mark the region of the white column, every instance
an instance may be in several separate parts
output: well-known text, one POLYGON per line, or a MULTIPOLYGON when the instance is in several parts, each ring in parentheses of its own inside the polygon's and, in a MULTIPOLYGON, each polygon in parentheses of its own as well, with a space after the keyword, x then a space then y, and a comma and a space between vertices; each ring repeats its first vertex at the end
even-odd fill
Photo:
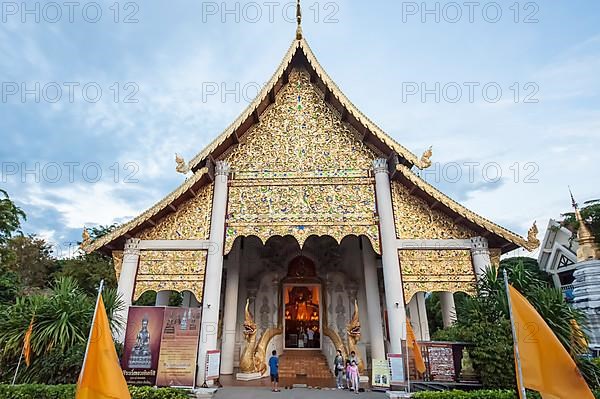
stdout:
POLYGON ((228 179, 229 167, 224 161, 217 161, 215 168, 215 175, 210 234, 211 248, 208 252, 205 276, 204 292, 202 304, 202 313, 201 334, 198 346, 198 363, 196 384, 200 387, 204 382, 207 350, 217 350, 217 342, 220 300, 223 260, 225 223, 228 192, 228 179))
POLYGON ((171 291, 169 290, 164 290, 166 291, 161 291, 157 293, 156 297, 155 306, 168 306, 170 301, 171 291))
POLYGON ((486 271, 491 265, 490 255, 487 238, 482 237, 472 237, 471 242, 472 247, 471 250, 472 258, 474 270, 478 281, 484 276, 486 271))
POLYGON ((366 237, 361 237, 362 243, 362 257, 364 273, 364 280, 366 295, 368 318, 371 346, 371 359, 386 359, 385 352, 383 330, 383 326, 381 312, 377 274, 376 256, 369 241, 366 237))
POLYGON ((440 298, 441 308, 443 323, 444 328, 450 327, 457 320, 455 304, 454 297, 452 292, 440 292, 440 298))
POLYGON ((118 285, 118 293, 120 294, 125 306, 123 308, 116 316, 124 321, 122 330, 116 332, 114 337, 117 342, 123 343, 125 338, 125 332, 129 308, 132 304, 135 282, 140 254, 139 246, 140 242, 140 239, 132 238, 126 241, 124 249, 122 268, 119 278, 118 285))
POLYGON ((406 333, 406 322, 405 305, 403 295, 403 290, 397 246, 392 204, 390 182, 387 163, 386 159, 376 159, 374 162, 377 208, 379 219, 381 240, 383 272, 386 302, 387 311, 390 333, 390 353, 402 353, 402 341, 406 333))
POLYGON ((430 340, 430 337, 428 321, 426 306, 425 297, 425 293, 423 292, 416 293, 419 315, 420 330, 421 334, 421 340, 428 341, 430 340))
POLYGON ((422 340, 421 324, 420 321, 418 303, 417 294, 415 294, 409 302, 408 306, 410 318, 411 325, 413 329, 415 336, 418 340, 422 340))
POLYGON ((227 262, 227 273, 225 293, 225 300, 223 316, 223 327, 221 357, 221 374, 228 375, 233 374, 236 337, 238 296, 239 284, 239 266, 241 255, 240 256, 241 247, 240 243, 243 237, 236 240, 233 248, 229 254, 227 262))

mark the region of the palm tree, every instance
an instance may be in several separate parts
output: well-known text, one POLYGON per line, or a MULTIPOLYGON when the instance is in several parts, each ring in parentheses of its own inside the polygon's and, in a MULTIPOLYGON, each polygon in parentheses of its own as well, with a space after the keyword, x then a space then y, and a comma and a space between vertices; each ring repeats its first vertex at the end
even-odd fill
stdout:
MULTIPOLYGON (((31 339, 33 363, 30 370, 25 370, 23 381, 33 381, 48 382, 43 380, 36 380, 37 376, 35 371, 43 367, 48 368, 48 364, 43 362, 54 357, 60 359, 57 355, 70 354, 75 357, 72 362, 80 365, 91 325, 96 299, 86 295, 72 278, 66 277, 60 277, 53 285, 48 296, 41 294, 18 298, 15 304, 0 310, 0 359, 9 369, 15 366, 21 353, 25 333, 32 319, 34 323, 31 339)), ((125 305, 115 289, 106 289, 103 294, 103 299, 113 331, 122 327, 123 321, 112 316, 125 305)))

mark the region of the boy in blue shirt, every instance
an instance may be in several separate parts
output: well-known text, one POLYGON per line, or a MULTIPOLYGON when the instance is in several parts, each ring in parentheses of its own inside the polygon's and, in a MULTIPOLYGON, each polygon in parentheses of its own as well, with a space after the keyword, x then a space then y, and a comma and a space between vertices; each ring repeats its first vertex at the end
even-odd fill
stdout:
POLYGON ((278 359, 276 350, 272 350, 272 355, 269 360, 270 376, 272 384, 272 392, 280 392, 279 388, 278 390, 279 376, 278 368, 279 366, 279 359, 278 359))

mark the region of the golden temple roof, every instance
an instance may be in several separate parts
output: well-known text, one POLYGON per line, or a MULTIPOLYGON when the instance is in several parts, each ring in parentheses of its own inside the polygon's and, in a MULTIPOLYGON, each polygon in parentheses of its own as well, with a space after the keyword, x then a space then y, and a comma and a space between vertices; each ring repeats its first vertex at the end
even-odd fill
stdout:
POLYGON ((307 67, 311 80, 324 94, 324 100, 339 111, 343 121, 352 125, 361 136, 363 141, 378 150, 383 156, 397 161, 392 178, 401 180, 418 190, 417 194, 449 213, 455 216, 456 223, 464 224, 478 231, 490 241, 490 247, 500 248, 505 252, 521 247, 531 250, 537 246, 535 240, 528 240, 476 214, 445 195, 411 171, 412 166, 422 169, 430 166, 431 148, 420 158, 398 143, 361 112, 343 93, 318 62, 302 33, 299 16, 296 36, 275 73, 250 105, 243 111, 239 117, 202 151, 195 156, 184 169, 193 171, 193 175, 179 187, 155 205, 134 219, 122 225, 114 231, 92 242, 84 242, 81 248, 87 252, 99 250, 106 252, 123 248, 124 240, 131 237, 142 229, 152 226, 165 215, 176 211, 178 205, 195 195, 194 190, 210 181, 215 160, 221 156, 230 148, 238 143, 241 137, 259 121, 262 113, 274 102, 277 94, 287 83, 289 74, 292 68, 299 65, 307 67))

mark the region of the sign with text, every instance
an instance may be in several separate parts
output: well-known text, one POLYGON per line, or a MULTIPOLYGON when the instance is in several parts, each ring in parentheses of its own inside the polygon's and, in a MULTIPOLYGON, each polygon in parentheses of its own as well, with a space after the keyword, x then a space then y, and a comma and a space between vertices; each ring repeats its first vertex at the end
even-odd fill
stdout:
POLYGON ((388 360, 382 359, 372 359, 372 387, 390 388, 390 366, 388 360))
POLYGON ((453 349, 451 344, 435 343, 429 343, 427 346, 427 354, 429 359, 430 377, 432 381, 454 381, 455 377, 455 373, 453 353, 453 349))
POLYGON ((128 315, 123 355, 121 362, 123 373, 128 384, 133 385, 155 385, 159 360, 160 346, 165 308, 159 307, 130 307, 128 315))
POLYGON ((206 380, 217 379, 220 375, 220 356, 221 354, 219 350, 208 350, 206 357, 206 380))
POLYGON ((405 371, 403 355, 401 354, 388 354, 389 365, 391 373, 390 384, 405 384, 405 371))
POLYGON ((195 382, 197 358, 198 344, 200 333, 201 308, 181 308, 167 307, 164 312, 164 317, 156 384, 158 386, 181 387, 194 387, 195 382))

